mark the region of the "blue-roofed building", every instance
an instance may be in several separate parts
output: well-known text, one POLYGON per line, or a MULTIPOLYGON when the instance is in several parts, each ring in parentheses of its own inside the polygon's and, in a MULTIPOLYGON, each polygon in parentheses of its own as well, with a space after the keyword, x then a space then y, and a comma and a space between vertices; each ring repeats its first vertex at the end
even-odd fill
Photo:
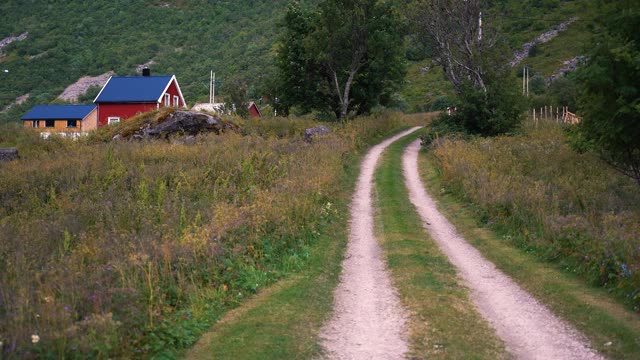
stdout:
POLYGON ((161 76, 152 76, 146 68, 142 76, 125 77, 111 76, 94 101, 98 108, 98 126, 105 126, 134 116, 138 114, 159 109, 163 107, 173 107, 178 108, 187 107, 175 75, 161 76))
POLYGON ((85 133, 89 131, 94 130, 98 127, 97 116, 97 106, 94 104, 83 105, 37 105, 21 118, 23 122, 24 127, 34 128, 43 133, 45 137, 52 133, 71 134, 85 133))

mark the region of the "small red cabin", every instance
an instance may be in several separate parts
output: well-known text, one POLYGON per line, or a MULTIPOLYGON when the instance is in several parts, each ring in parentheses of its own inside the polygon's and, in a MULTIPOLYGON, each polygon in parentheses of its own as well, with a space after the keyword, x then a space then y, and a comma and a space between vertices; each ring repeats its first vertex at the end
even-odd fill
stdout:
POLYGON ((250 102, 248 106, 249 112, 252 117, 262 117, 261 111, 255 103, 256 102, 250 102))
POLYGON ((127 77, 121 77, 111 76, 94 101, 97 106, 99 127, 118 122, 141 113, 159 109, 163 107, 187 107, 175 75, 163 76, 151 76, 147 70, 143 76, 127 77))

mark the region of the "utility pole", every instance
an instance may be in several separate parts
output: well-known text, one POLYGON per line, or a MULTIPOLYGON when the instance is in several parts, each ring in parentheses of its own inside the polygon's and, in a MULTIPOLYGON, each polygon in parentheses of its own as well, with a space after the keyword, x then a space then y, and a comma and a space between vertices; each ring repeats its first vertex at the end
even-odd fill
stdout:
POLYGON ((530 68, 526 67, 526 95, 528 98, 529 94, 529 69, 530 68))
POLYGON ((479 21, 479 26, 478 41, 480 42, 482 39, 482 13, 480 10, 479 14, 479 18, 478 23, 479 21))
POLYGON ((522 80, 522 95, 528 97, 529 95, 529 68, 526 66, 523 67, 522 80))
POLYGON ((215 101, 215 74, 212 70, 211 72, 210 79, 210 102, 212 105, 215 101))

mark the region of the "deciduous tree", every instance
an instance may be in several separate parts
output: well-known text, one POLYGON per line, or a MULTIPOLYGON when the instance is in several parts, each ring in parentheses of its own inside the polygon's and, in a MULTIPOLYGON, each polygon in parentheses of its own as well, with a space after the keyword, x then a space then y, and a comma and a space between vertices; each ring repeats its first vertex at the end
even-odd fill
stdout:
POLYGON ((285 28, 278 56, 281 83, 280 87, 283 104, 299 106, 303 111, 313 109, 333 112, 342 120, 351 110, 362 114, 378 104, 386 105, 392 100, 389 94, 398 88, 404 75, 403 28, 398 13, 388 2, 376 0, 323 0, 314 11, 305 11, 296 1, 291 4, 284 19, 285 28))
POLYGON ((416 37, 422 40, 433 51, 434 61, 442 67, 446 78, 450 81, 458 97, 458 112, 447 120, 453 123, 454 127, 471 133, 490 136, 508 132, 514 129, 521 121, 524 101, 516 95, 515 87, 516 83, 511 80, 511 72, 508 62, 510 56, 504 40, 495 26, 487 26, 486 22, 482 22, 483 10, 486 17, 489 7, 482 0, 416 0, 411 8, 409 16, 411 20, 416 37))
POLYGON ((607 162, 623 173, 633 178, 640 184, 640 31, 640 2, 623 0, 625 1, 605 1, 600 9, 603 14, 599 22, 599 33, 596 37, 586 64, 577 74, 579 90, 579 108, 583 121, 579 126, 581 136, 599 151, 607 162))

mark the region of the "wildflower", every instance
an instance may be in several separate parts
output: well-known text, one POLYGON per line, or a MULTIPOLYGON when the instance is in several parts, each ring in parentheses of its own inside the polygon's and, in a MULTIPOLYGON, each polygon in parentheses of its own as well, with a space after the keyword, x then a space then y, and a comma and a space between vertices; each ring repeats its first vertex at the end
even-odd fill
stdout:
POLYGON ((31 336, 31 340, 33 344, 37 344, 39 342, 40 338, 37 334, 35 334, 31 336))
POLYGON ((630 277, 631 275, 631 271, 627 266, 627 265, 623 263, 621 266, 622 273, 623 277, 630 277))

